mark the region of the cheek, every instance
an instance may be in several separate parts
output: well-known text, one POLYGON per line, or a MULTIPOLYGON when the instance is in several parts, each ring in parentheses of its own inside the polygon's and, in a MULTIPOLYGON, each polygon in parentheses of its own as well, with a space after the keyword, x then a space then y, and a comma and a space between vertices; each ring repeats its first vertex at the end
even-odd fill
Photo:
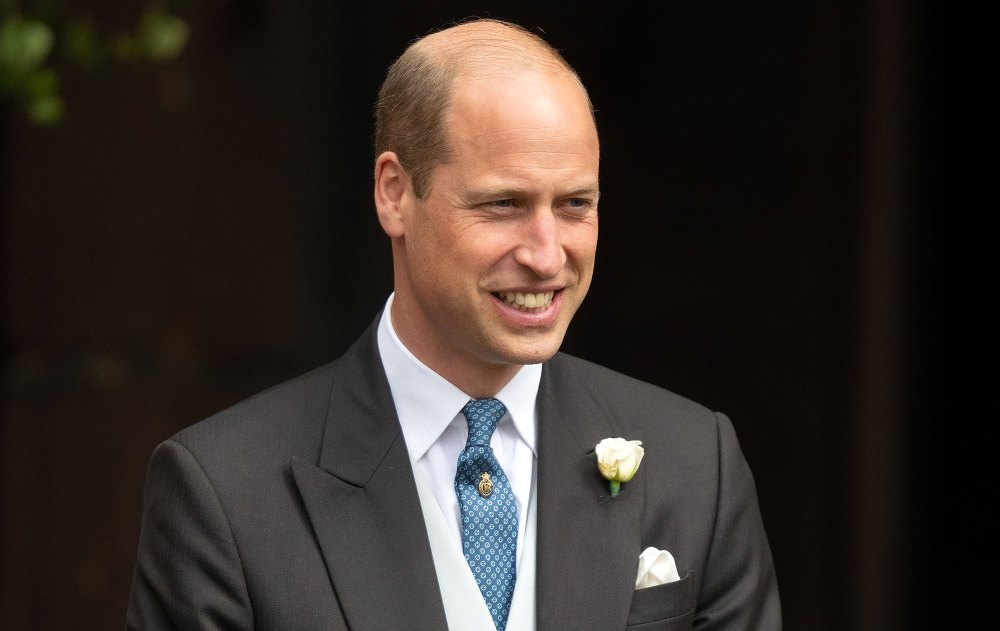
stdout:
POLYGON ((581 262, 593 262, 595 258, 598 233, 596 223, 582 223, 580 224, 574 224, 565 230, 563 238, 563 246, 569 255, 581 262))
POLYGON ((417 224, 407 235, 406 244, 412 260, 422 273, 439 274, 447 269, 458 250, 456 239, 449 233, 446 226, 425 219, 417 224))
POLYGON ((509 236, 502 231, 488 230, 467 230, 456 238, 446 255, 449 260, 449 264, 455 267, 454 274, 472 276, 485 273, 502 265, 503 261, 509 258, 507 254, 514 249, 509 236))

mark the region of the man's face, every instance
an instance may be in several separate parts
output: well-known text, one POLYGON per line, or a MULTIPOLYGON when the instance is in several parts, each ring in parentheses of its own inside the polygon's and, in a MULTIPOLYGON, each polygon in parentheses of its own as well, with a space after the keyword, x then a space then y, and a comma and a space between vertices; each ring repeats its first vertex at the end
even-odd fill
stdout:
POLYGON ((445 375, 444 367, 475 370, 486 365, 539 363, 557 352, 571 319, 587 293, 592 276, 598 233, 598 138, 585 96, 574 80, 561 74, 531 72, 509 77, 458 78, 445 122, 451 153, 433 172, 425 199, 417 200, 408 185, 403 200, 405 232, 396 245, 396 296, 392 320, 405 344, 426 364, 445 375))

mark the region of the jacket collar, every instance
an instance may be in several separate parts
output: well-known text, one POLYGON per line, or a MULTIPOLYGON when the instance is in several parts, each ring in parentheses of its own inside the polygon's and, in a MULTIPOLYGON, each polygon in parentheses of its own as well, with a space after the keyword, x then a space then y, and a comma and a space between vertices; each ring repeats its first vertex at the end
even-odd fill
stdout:
POLYGON ((375 324, 334 365, 332 391, 319 465, 299 459, 292 460, 292 474, 302 497, 318 541, 346 623, 352 631, 387 629, 443 629, 447 626, 427 534, 409 458, 376 347, 375 324))
MULTIPOLYGON (((377 349, 375 323, 344 356, 334 363, 332 392, 319 464, 293 458, 292 473, 310 518, 348 627, 353 631, 381 629, 446 629, 446 619, 410 461, 377 349)), ((617 498, 609 498, 607 484, 597 472, 594 444, 621 431, 574 372, 579 368, 559 354, 544 366, 538 397, 538 431, 536 617, 538 631, 554 631, 570 628, 622 628, 627 621, 638 563, 645 479, 640 472, 617 498)))
POLYGON ((536 617, 538 630, 623 628, 626 624, 632 599, 640 549, 640 534, 644 504, 644 477, 640 471, 619 496, 611 499, 607 483, 598 472, 594 447, 603 438, 621 435, 621 429, 593 396, 581 374, 575 374, 583 364, 557 354, 544 368, 539 394, 538 531, 536 586, 536 617))

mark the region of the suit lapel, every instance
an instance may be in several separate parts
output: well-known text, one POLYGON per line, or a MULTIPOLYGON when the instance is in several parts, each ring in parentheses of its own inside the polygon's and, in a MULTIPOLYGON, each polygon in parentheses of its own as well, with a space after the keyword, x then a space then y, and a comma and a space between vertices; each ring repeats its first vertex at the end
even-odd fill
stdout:
POLYGON ((561 629, 606 629, 625 628, 632 599, 640 549, 640 533, 644 493, 641 470, 617 498, 610 498, 607 483, 598 473, 593 446, 602 439, 617 435, 614 423, 603 414, 600 407, 579 382, 559 369, 564 364, 558 355, 544 368, 538 401, 539 454, 538 458, 537 603, 536 617, 539 631, 555 631, 561 629))
POLYGON ((347 625, 353 631, 384 629, 443 629, 447 626, 430 547, 407 451, 377 349, 375 324, 337 363, 319 467, 296 457, 291 463, 294 480, 302 496, 347 625))

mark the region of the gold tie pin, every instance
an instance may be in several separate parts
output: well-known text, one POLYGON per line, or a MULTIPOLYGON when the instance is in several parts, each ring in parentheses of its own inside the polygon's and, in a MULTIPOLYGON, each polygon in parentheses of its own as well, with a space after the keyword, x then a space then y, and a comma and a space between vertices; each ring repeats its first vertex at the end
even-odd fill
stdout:
POLYGON ((484 498, 489 498, 493 491, 493 485, 489 473, 483 472, 478 485, 478 493, 484 498))

